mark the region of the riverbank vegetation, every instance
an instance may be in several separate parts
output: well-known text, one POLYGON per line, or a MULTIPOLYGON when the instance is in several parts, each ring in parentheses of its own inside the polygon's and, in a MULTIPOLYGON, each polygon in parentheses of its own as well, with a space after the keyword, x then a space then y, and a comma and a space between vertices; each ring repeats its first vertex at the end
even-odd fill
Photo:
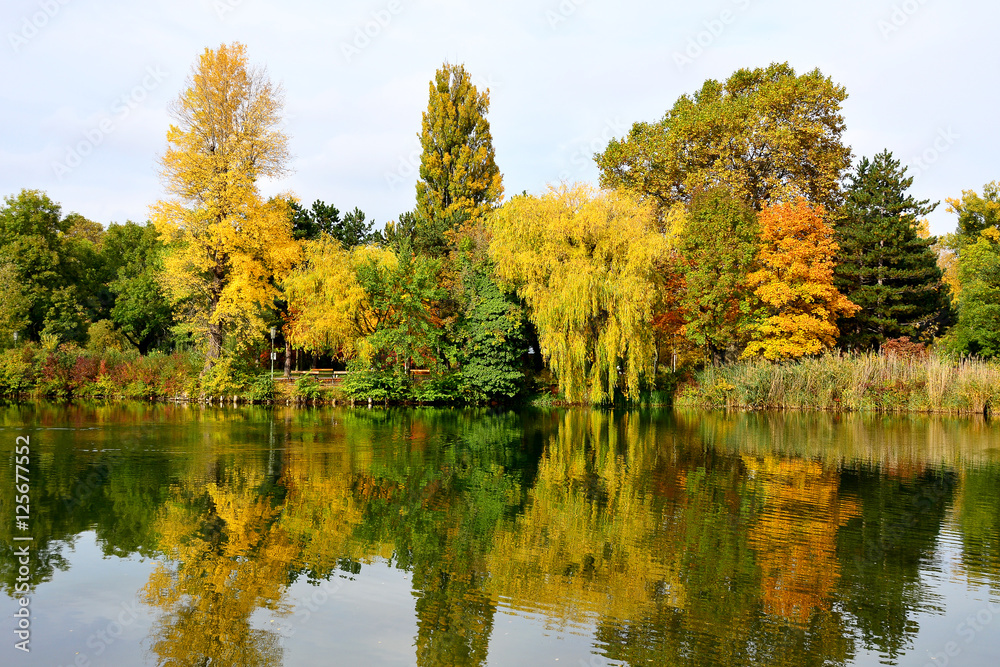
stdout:
POLYGON ((947 202, 957 218, 956 233, 933 238, 923 217, 938 205, 912 196, 913 179, 889 150, 856 161, 843 141, 845 89, 818 70, 798 75, 786 64, 743 70, 680 97, 660 121, 638 123, 596 155, 600 186, 564 183, 506 198, 487 119, 490 97, 461 65, 445 64, 432 79, 420 133, 422 153, 414 207, 378 229, 357 206, 347 214, 321 200, 304 207, 292 192, 265 198, 258 183, 288 172, 281 89, 250 63, 244 45, 205 49, 175 103, 160 168, 167 197, 150 205, 150 221, 103 225, 62 209, 43 192, 26 189, 6 197, 0 215, 0 394, 16 395, 201 398, 218 395, 253 401, 296 398, 480 404, 531 399, 544 403, 663 403, 681 386, 678 401, 690 405, 760 408, 983 410, 998 392, 991 359, 1000 353, 1000 191, 996 182, 947 202), (270 370, 274 363, 285 380, 302 367, 347 372, 336 387, 309 379, 273 383, 270 370), (886 342, 905 339, 924 350, 918 356, 893 354, 886 342))
POLYGON ((845 354, 832 352, 791 363, 775 364, 762 360, 744 360, 725 365, 709 365, 694 374, 693 381, 678 392, 674 403, 680 407, 702 407, 746 410, 799 409, 834 411, 919 412, 970 414, 988 413, 1000 405, 1000 365, 978 358, 949 359, 934 355, 879 354, 872 352, 845 354))

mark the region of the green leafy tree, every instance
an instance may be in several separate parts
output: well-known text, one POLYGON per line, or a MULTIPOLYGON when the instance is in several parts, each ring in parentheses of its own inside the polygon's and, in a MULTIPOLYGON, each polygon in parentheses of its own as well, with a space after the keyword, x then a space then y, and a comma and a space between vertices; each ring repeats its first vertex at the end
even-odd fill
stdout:
POLYGON ((55 335, 64 340, 82 341, 85 336, 86 323, 99 306, 94 278, 97 267, 96 254, 91 241, 73 236, 74 224, 86 219, 77 214, 61 217, 61 207, 40 191, 24 189, 17 195, 6 197, 0 211, 0 255, 8 265, 5 271, 12 280, 8 285, 19 291, 19 296, 10 298, 4 317, 10 326, 24 327, 22 335, 36 341, 43 332, 55 335))
POLYGON ((963 191, 961 198, 947 198, 948 211, 958 216, 956 232, 942 236, 936 248, 939 256, 938 263, 945 272, 944 280, 950 289, 952 301, 957 306, 961 300, 962 284, 958 279, 959 257, 964 246, 976 242, 980 232, 992 228, 1000 228, 1000 181, 995 181, 984 185, 982 196, 973 190, 963 191))
POLYGON ((104 236, 105 231, 104 226, 97 222, 92 221, 77 213, 71 213, 65 217, 69 227, 67 235, 75 239, 85 240, 91 243, 95 249, 100 249, 104 236))
POLYGON ((843 172, 850 166, 850 148, 842 143, 844 124, 840 106, 848 93, 818 70, 797 76, 788 63, 755 69, 739 69, 723 83, 709 79, 695 95, 682 95, 659 123, 635 123, 626 139, 611 141, 605 151, 595 157, 601 172, 601 186, 623 187, 655 200, 665 209, 678 202, 688 203, 700 189, 723 186, 758 210, 769 200, 789 201, 801 195, 832 210, 839 201, 839 184, 843 172))
POLYGON ((103 239, 102 252, 106 266, 113 270, 113 277, 108 286, 113 298, 111 318, 122 335, 145 355, 157 344, 166 340, 173 321, 171 308, 163 292, 159 277, 163 270, 163 258, 164 246, 154 225, 150 223, 142 225, 129 221, 122 225, 110 225, 103 239))
POLYGON ((6 287, 0 291, 0 349, 6 348, 13 344, 13 335, 17 333, 22 336, 27 324, 31 305, 29 297, 20 280, 21 276, 19 268, 14 262, 8 259, 0 262, 0 283, 6 287))
POLYGON ((80 264, 80 271, 75 279, 88 319, 93 322, 110 319, 111 308, 114 304, 114 297, 110 290, 109 285, 116 275, 118 258, 102 252, 106 231, 104 226, 75 213, 71 213, 65 217, 69 228, 65 234, 66 242, 72 246, 80 264))
POLYGON ((681 268, 686 284, 680 303, 684 315, 686 336, 695 344, 705 348, 717 361, 738 354, 747 340, 753 313, 749 275, 754 268, 759 246, 759 228, 756 215, 750 207, 724 189, 717 188, 696 194, 677 248, 682 258, 681 268))
POLYGON ((434 317, 433 303, 445 295, 436 282, 440 262, 420 256, 415 256, 405 248, 395 264, 373 261, 361 262, 356 268, 358 281, 367 295, 368 308, 364 316, 368 318, 368 328, 373 332, 367 339, 367 350, 363 350, 363 354, 383 367, 395 367, 407 374, 414 364, 427 367, 437 365, 441 334, 440 321, 434 317))
POLYGON ((1000 353, 1000 231, 995 227, 988 227, 977 234, 977 241, 964 244, 958 263, 958 278, 962 286, 961 298, 959 302, 957 323, 949 337, 952 346, 957 352, 986 357, 997 357, 1000 353))
POLYGON ((889 151, 883 151, 872 159, 862 158, 855 172, 850 174, 844 204, 836 216, 835 227, 840 248, 835 275, 835 287, 860 309, 856 314, 839 320, 841 346, 857 349, 874 349, 887 339, 908 336, 914 340, 929 341, 949 323, 951 309, 949 296, 933 248, 935 238, 921 238, 918 233, 919 219, 937 207, 914 199, 907 191, 914 181, 889 151))
POLYGON ((75 285, 66 285, 52 291, 50 295, 49 307, 45 317, 45 325, 41 332, 40 336, 53 336, 62 341, 85 342, 87 326, 89 319, 87 310, 82 302, 81 296, 75 285))
POLYGON ((474 264, 467 260, 463 273, 462 284, 464 311, 459 328, 459 360, 464 391, 474 400, 480 401, 515 397, 524 388, 524 374, 521 368, 521 356, 526 348, 524 333, 524 313, 513 294, 506 293, 492 280, 490 267, 484 263, 474 264))
POLYGON ((384 241, 387 246, 398 252, 404 247, 413 247, 416 235, 417 225, 417 218, 413 211, 408 211, 399 215, 397 220, 387 222, 384 231, 384 241))
POLYGON ((487 114, 489 106, 489 91, 480 93, 471 81, 471 77, 462 65, 445 64, 436 74, 430 85, 428 109, 422 116, 420 178, 416 187, 417 202, 413 245, 416 252, 439 256, 445 254, 448 247, 447 233, 458 228, 464 223, 481 217, 501 200, 503 192, 502 177, 496 164, 487 114))

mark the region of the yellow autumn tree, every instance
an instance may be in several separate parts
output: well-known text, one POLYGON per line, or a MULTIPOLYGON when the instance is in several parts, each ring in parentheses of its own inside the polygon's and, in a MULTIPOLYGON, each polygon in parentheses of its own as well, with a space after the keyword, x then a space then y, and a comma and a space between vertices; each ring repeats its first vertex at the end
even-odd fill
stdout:
POLYGON ((273 280, 290 270, 299 253, 287 211, 287 197, 263 200, 258 190, 257 179, 279 177, 285 173, 288 156, 286 136, 281 130, 282 89, 270 81, 264 70, 249 66, 244 45, 236 43, 205 50, 192 70, 185 89, 169 109, 174 120, 167 132, 167 148, 161 159, 161 177, 171 198, 152 205, 150 215, 167 247, 162 282, 179 315, 205 345, 207 370, 218 357, 228 334, 244 342, 264 330, 261 310, 271 303, 277 293, 273 280))
POLYGON ((493 236, 489 251, 499 278, 515 287, 530 309, 529 316, 538 330, 541 351, 558 378, 560 389, 570 401, 606 402, 618 386, 631 396, 638 392, 641 375, 652 375, 655 346, 652 322, 657 296, 656 265, 669 252, 664 235, 659 232, 655 208, 625 193, 599 192, 586 185, 564 186, 550 189, 544 196, 516 196, 499 209, 489 222, 493 236))
POLYGON ((226 480, 207 481, 184 480, 172 489, 172 497, 161 510, 156 526, 165 558, 158 561, 140 595, 143 601, 160 612, 151 630, 150 647, 160 665, 200 665, 266 666, 283 664, 281 638, 275 630, 255 627, 253 616, 264 608, 280 616, 290 613, 285 594, 300 548, 280 525, 281 508, 259 492, 263 471, 241 461, 227 470, 226 480))
POLYGON ((761 239, 758 254, 758 269, 748 276, 749 284, 765 309, 761 319, 751 326, 752 339, 743 353, 743 357, 762 356, 771 360, 794 358, 815 354, 834 346, 839 333, 836 323, 838 317, 852 315, 859 309, 835 288, 833 282, 834 258, 838 249, 833 230, 824 220, 825 209, 800 197, 796 202, 765 205, 759 215, 761 239))
POLYGON ((363 345, 363 340, 374 332, 383 314, 373 309, 367 293, 358 278, 357 271, 360 265, 369 263, 391 270, 398 264, 395 254, 388 250, 372 246, 359 246, 347 251, 335 238, 325 236, 305 244, 302 262, 286 277, 282 283, 289 306, 289 319, 285 334, 292 345, 315 352, 331 353, 345 359, 354 357, 363 345))

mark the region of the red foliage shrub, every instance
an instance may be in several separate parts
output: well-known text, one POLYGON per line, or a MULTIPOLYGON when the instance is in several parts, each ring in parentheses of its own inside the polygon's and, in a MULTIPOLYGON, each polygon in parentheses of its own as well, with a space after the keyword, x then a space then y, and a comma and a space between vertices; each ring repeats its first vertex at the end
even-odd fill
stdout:
POLYGON ((98 377, 102 362, 87 356, 78 356, 70 372, 70 384, 73 389, 77 389, 87 383, 92 382, 98 377))
POLYGON ((928 357, 929 351, 925 344, 911 342, 910 337, 905 336, 893 339, 888 339, 882 344, 880 352, 887 357, 893 356, 905 359, 924 359, 928 357))

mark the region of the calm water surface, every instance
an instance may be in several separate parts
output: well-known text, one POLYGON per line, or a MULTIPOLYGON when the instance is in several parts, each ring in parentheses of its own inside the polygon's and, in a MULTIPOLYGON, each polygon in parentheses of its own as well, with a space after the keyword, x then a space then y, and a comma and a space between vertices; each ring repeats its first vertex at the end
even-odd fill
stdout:
POLYGON ((0 406, 0 553, 1 665, 223 666, 400 665, 439 666, 490 665, 839 665, 1000 666, 1000 428, 989 422, 948 418, 571 411, 315 410, 29 404, 0 406), (19 549, 30 543, 30 654, 15 649, 19 549), (26 532, 15 523, 16 437, 30 436, 30 521, 26 532))

